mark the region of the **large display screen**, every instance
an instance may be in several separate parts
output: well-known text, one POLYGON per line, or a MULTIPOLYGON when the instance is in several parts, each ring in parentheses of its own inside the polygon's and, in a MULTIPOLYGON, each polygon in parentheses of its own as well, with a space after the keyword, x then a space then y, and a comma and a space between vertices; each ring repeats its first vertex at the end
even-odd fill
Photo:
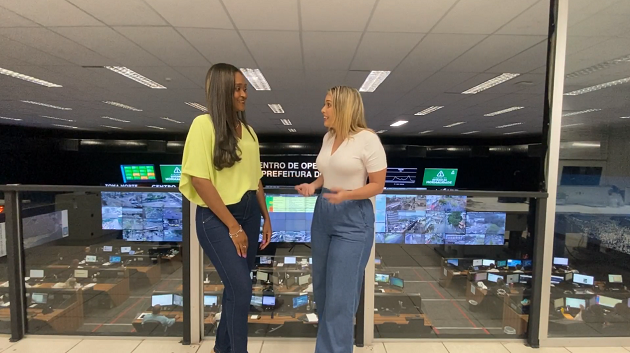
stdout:
POLYGON ((422 186, 440 187, 451 186, 455 186, 457 175, 458 169, 446 169, 430 168, 426 168, 424 172, 423 181, 422 186))
MULTIPOLYGON (((313 218, 313 213, 317 197, 303 197, 299 195, 268 195, 266 198, 267 205, 273 230, 271 242, 311 242, 311 226, 313 218)), ((262 220, 261 222, 261 234, 262 232, 262 220)))
POLYGON ((121 170, 124 183, 133 182, 156 182, 156 176, 154 168, 154 165, 121 165, 121 170))
POLYGON ((415 186, 417 172, 417 168, 387 168, 386 177, 386 186, 390 186, 411 187, 415 186))
POLYGON ((163 184, 177 184, 180 182, 181 174, 181 165, 160 165, 160 169, 161 179, 163 184))
POLYGON ((102 208, 102 228, 108 230, 123 230, 123 239, 130 241, 155 241, 178 242, 182 241, 182 195, 177 192, 151 192, 147 193, 131 192, 102 192, 101 196, 102 208))

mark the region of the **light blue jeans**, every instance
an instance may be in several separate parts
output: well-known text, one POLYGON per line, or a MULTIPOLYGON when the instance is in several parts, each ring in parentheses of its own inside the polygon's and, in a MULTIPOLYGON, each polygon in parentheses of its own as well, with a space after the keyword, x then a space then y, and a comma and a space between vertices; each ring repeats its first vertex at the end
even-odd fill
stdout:
MULTIPOLYGON (((365 268, 369 258, 374 239, 374 214, 372 202, 368 200, 345 201, 340 204, 333 205, 320 195, 316 203, 311 230, 313 266, 313 287, 318 316, 318 332, 315 353, 349 353, 353 352, 354 336, 354 317, 358 307, 365 268)), ((330 191, 323 189, 322 194, 330 191)))

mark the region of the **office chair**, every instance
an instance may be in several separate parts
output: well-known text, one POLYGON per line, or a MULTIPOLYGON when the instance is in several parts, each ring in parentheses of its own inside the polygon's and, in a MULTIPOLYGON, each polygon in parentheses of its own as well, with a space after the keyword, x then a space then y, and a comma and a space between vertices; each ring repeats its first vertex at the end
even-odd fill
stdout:
POLYGON ((140 329, 138 333, 147 335, 152 336, 166 335, 168 328, 168 326, 163 325, 159 322, 155 321, 146 321, 141 324, 140 329))

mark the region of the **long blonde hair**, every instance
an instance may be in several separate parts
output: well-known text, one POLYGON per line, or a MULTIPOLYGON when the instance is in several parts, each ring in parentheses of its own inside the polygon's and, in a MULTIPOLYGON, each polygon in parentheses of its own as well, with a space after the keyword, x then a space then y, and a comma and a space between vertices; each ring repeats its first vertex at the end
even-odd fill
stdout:
POLYGON ((332 105, 335 112, 335 119, 332 126, 328 130, 337 138, 343 140, 363 130, 368 130, 364 112, 364 107, 361 95, 355 88, 344 86, 335 86, 328 91, 332 98, 332 105))

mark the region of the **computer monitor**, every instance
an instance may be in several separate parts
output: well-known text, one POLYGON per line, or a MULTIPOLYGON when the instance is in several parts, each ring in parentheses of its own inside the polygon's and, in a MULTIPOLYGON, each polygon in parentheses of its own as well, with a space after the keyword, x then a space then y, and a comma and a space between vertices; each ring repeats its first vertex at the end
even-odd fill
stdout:
POLYGON ((533 265, 533 261, 531 260, 522 260, 522 264, 524 268, 531 268, 533 265))
POLYGON ((475 276, 474 281, 476 282, 483 281, 487 280, 488 276, 487 278, 488 273, 484 272, 480 273, 476 273, 475 276))
POLYGON ((496 283, 500 279, 504 280, 504 276, 497 275, 492 273, 488 273, 488 277, 487 279, 488 281, 496 283))
POLYGON ((119 263, 123 260, 121 260, 121 256, 110 256, 109 258, 109 262, 112 263, 119 263))
POLYGON ((178 306, 183 307, 183 296, 175 294, 173 296, 173 304, 174 306, 178 306))
POLYGON ((520 275, 518 274, 510 274, 512 275, 507 275, 506 280, 506 282, 507 284, 518 283, 520 282, 520 275))
POLYGON ((204 306, 214 306, 218 305, 218 297, 215 295, 204 295, 204 306))
POLYGON ((504 260, 500 260, 496 261, 496 267, 499 268, 503 268, 508 266, 508 261, 504 260))
POLYGON ((522 274, 519 277, 519 279, 520 283, 525 284, 529 283, 534 278, 530 275, 526 275, 522 274))
POLYGON ((554 257, 553 263, 554 265, 563 266, 568 266, 569 264, 569 259, 567 258, 554 257))
POLYGON ((45 277, 44 272, 44 270, 30 270, 30 278, 43 278, 45 277))
POLYGON ((390 281, 390 276, 387 274, 377 274, 379 273, 375 274, 375 281, 378 283, 389 283, 390 281))
POLYGON ((311 256, 309 259, 309 264, 311 264, 312 266, 313 261, 311 256))
POLYGON ((303 295, 293 298, 293 308, 296 309, 300 307, 306 306, 308 303, 308 295, 303 295))
POLYGON ((309 275, 306 275, 298 277, 298 285, 304 285, 308 284, 311 276, 309 275))
POLYGON ((595 303, 601 305, 605 307, 613 308, 616 307, 614 306, 623 302, 623 300, 608 297, 604 296, 598 295, 593 299, 595 299, 595 303))
POLYGON ((478 267, 478 266, 482 266, 483 264, 483 259, 474 259, 473 262, 473 266, 478 267))
POLYGON ((262 298, 262 302, 263 306, 275 306, 276 304, 276 300, 275 296, 263 296, 262 298))
POLYGON ((576 284, 592 286, 594 285, 594 277, 590 276, 587 276, 579 274, 574 274, 573 279, 573 283, 578 283, 576 284))
POLYGON ((482 262, 482 266, 484 266, 488 267, 492 265, 495 265, 495 260, 484 259, 482 262))
POLYGON ((582 299, 572 298, 567 297, 566 300, 566 307, 578 309, 582 306, 586 307, 586 300, 582 299))
POLYGON ((575 275, 571 272, 565 274, 565 281, 568 281, 569 282, 573 280, 573 275, 575 275))
POLYGON ((251 302, 250 300, 250 305, 255 306, 262 306, 262 296, 260 296, 252 295, 251 302))
MULTIPOLYGON (((623 279, 622 275, 618 275, 610 274, 608 275, 609 281, 609 283, 623 283, 623 279)), ((31 277, 33 277, 32 274, 31 277)))
POLYGON ((156 295, 152 295, 152 306, 158 305, 163 306, 172 306, 173 304, 173 295, 171 294, 154 294, 156 295))
POLYGON ((113 247, 111 246, 103 246, 103 252, 111 252, 113 251, 113 247))
POLYGON ((261 256, 260 259, 260 264, 263 265, 268 265, 272 264, 272 258, 269 256, 261 256))
POLYGON ((130 253, 131 249, 131 247, 121 247, 120 250, 121 248, 121 253, 130 253))
POLYGON ((555 300, 554 301, 554 308, 557 309, 561 308, 565 306, 564 302, 564 298, 559 298, 555 300))
POLYGON ((93 255, 87 255, 85 259, 85 262, 93 262, 91 263, 97 262, 97 256, 93 255))
POLYGON ((514 268, 518 265, 522 265, 522 261, 521 260, 509 259, 508 260, 508 267, 512 267, 514 268))
POLYGON ((402 278, 394 277, 390 277, 390 285, 395 287, 402 288, 400 289, 404 288, 404 281, 402 278))
POLYGON ((551 279, 551 283, 554 284, 559 284, 563 282, 564 281, 564 277, 560 276, 553 276, 552 274, 551 279))
POLYGON ((46 304, 47 302, 47 300, 48 294, 44 293, 32 293, 31 296, 31 302, 34 304, 46 304))
POLYGON ((89 276, 89 271, 87 270, 75 270, 74 273, 74 277, 77 278, 88 278, 89 276))
POLYGON ((447 264, 451 265, 456 267, 459 266, 459 260, 457 259, 447 259, 447 264))
POLYGON ((284 263, 287 264, 296 264, 296 257, 285 257, 284 259, 284 263))
POLYGON ((269 280, 269 274, 266 272, 258 271, 257 274, 257 279, 265 282, 269 280))
MULTIPOLYGON (((375 265, 381 265, 382 262, 380 258, 375 258, 374 261, 375 265)), ((308 259, 311 261, 309 261, 312 265, 312 258, 308 259)))

